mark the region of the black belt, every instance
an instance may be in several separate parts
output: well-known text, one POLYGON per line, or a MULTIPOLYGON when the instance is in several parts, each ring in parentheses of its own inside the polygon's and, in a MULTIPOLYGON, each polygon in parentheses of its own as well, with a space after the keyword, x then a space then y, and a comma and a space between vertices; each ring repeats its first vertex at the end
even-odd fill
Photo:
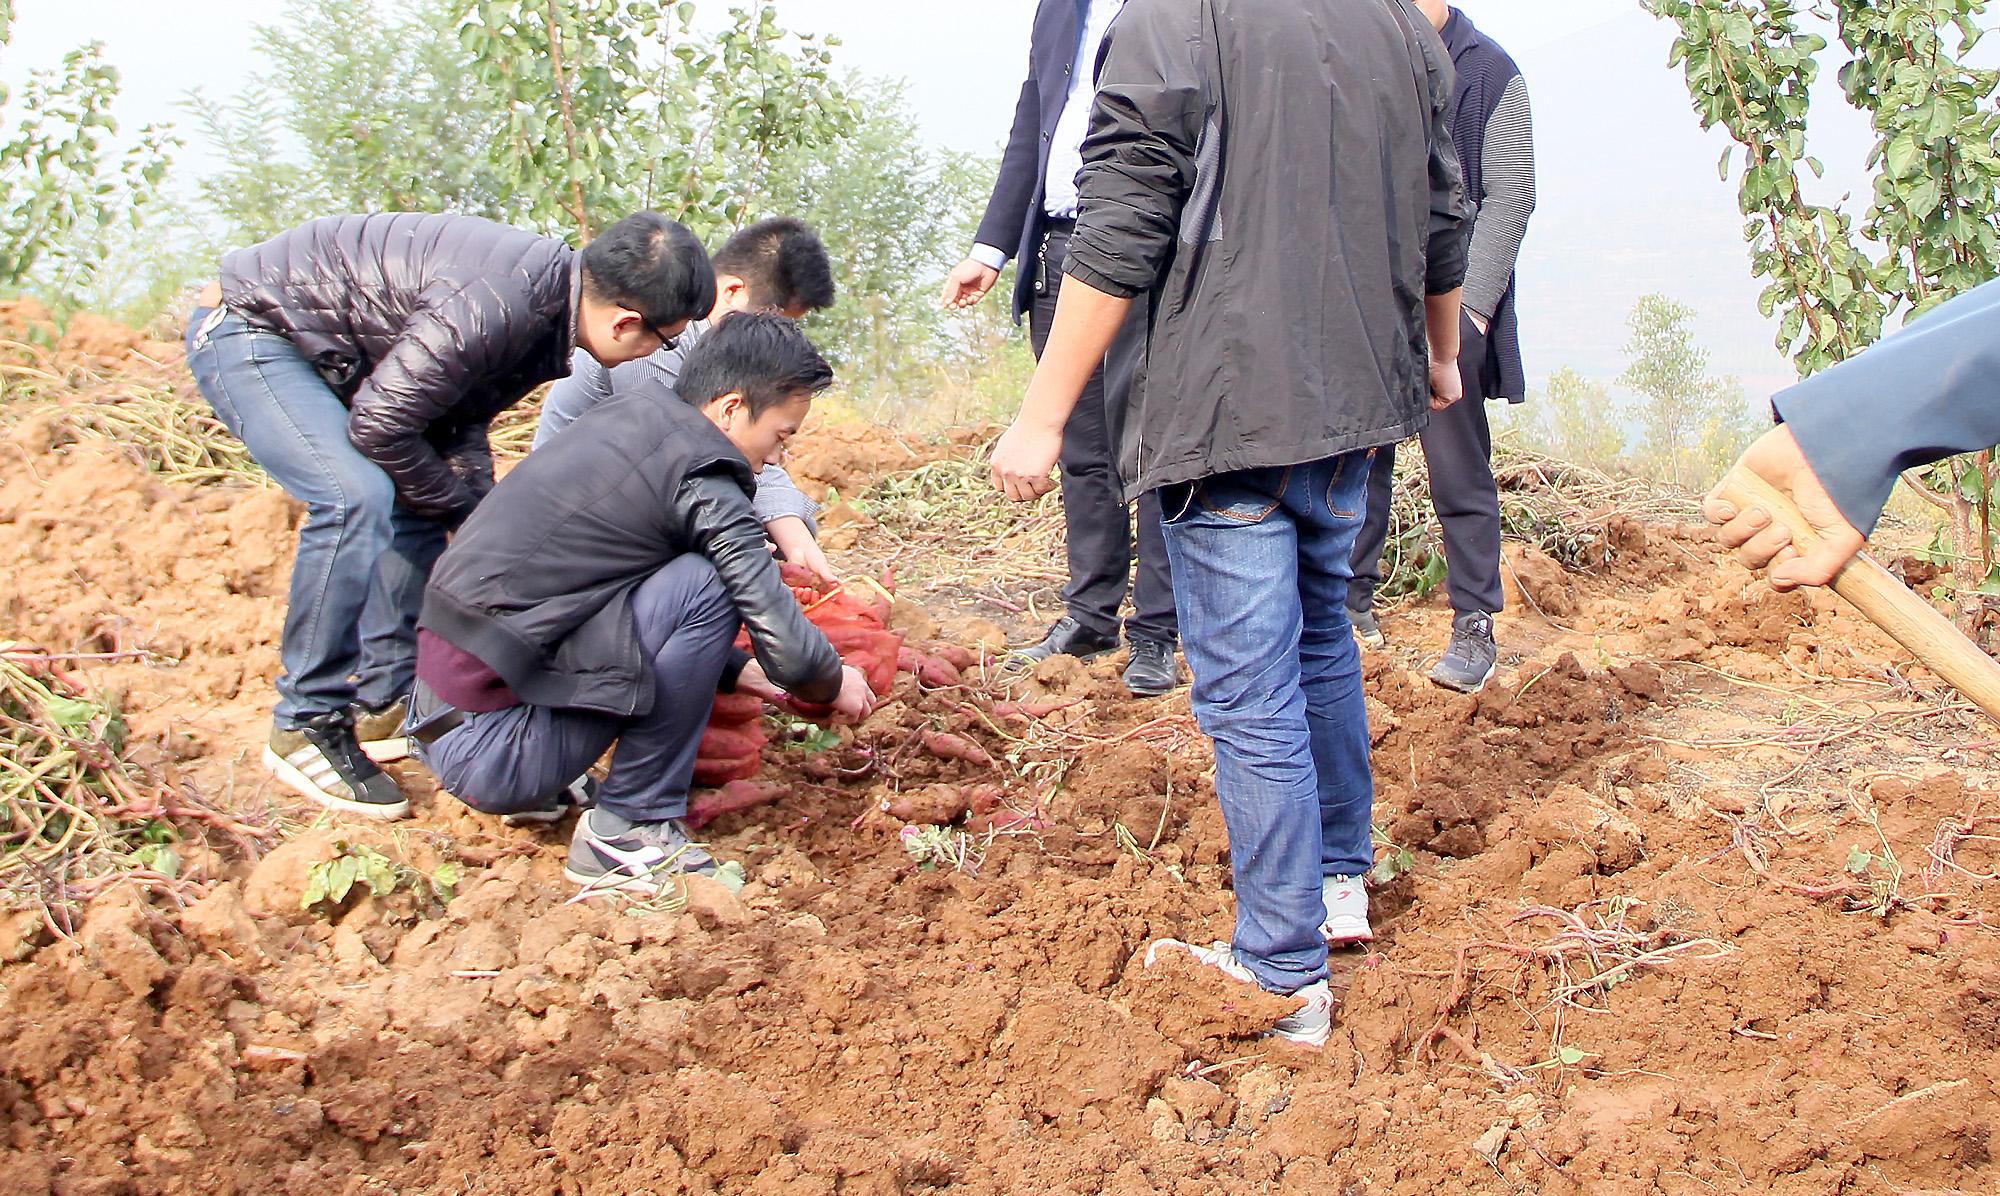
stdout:
POLYGON ((455 708, 448 708, 425 720, 420 726, 414 727, 409 732, 410 736, 427 746, 433 744, 445 735, 461 726, 464 722, 464 714, 455 708))
POLYGON ((1064 235, 1073 233, 1077 225, 1077 220, 1072 217, 1056 217, 1050 216, 1045 219, 1045 229, 1049 235, 1064 235))

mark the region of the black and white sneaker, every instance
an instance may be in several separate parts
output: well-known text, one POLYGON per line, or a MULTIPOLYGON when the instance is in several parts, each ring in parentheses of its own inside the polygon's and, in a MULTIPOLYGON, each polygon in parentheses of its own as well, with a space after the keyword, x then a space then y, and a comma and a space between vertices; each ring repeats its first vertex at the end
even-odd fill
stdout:
POLYGON ((1442 658, 1429 675, 1430 680, 1440 686, 1467 694, 1478 694, 1493 676, 1497 665, 1497 647, 1494 636, 1492 615, 1482 612, 1471 612, 1456 616, 1450 645, 1442 658))
POLYGON ((345 712, 334 712, 305 719, 295 728, 274 727, 262 760, 285 787, 331 810, 377 820, 397 820, 407 817, 411 807, 393 779, 381 771, 359 746, 352 721, 345 712))
POLYGON ((551 824, 558 822, 572 811, 580 809, 587 810, 595 806, 600 785, 595 778, 586 773, 557 793, 548 807, 507 814, 502 817, 502 823, 511 827, 551 824))
POLYGON ((564 876, 583 887, 583 896, 614 892, 656 895, 675 876, 686 872, 712 876, 718 868, 716 859, 690 838, 681 819, 636 823, 601 809, 591 809, 579 818, 571 842, 564 876))

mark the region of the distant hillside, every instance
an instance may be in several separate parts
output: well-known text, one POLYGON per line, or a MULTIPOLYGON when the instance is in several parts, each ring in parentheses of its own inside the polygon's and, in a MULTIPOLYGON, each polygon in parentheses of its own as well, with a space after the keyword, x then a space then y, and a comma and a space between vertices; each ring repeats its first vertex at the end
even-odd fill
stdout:
MULTIPOLYGON (((1678 69, 1666 68, 1671 27, 1636 13, 1517 55, 1533 93, 1542 193, 1521 269, 1522 318, 1529 371, 1535 386, 1564 364, 1606 381, 1622 372, 1625 319, 1635 300, 1649 292, 1664 293, 1699 310, 1698 338, 1713 353, 1716 372, 1738 375, 1755 402, 1794 380, 1792 368, 1773 346, 1775 326, 1759 317, 1755 303, 1762 285, 1752 278, 1733 186, 1718 179, 1718 161, 1728 138, 1700 132, 1678 69)), ((1829 68, 1816 105, 1816 151, 1827 164, 1824 197, 1851 190, 1864 199, 1868 186, 1863 166, 1871 138, 1865 122, 1841 99, 1829 68)))

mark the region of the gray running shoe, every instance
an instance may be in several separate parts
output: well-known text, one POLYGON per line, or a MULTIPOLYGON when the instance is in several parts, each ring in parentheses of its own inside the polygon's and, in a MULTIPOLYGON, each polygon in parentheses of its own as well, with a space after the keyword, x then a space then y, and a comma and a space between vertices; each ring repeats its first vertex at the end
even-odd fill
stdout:
POLYGON ((399 820, 409 815, 410 805, 394 780, 380 770, 362 750, 346 712, 335 712, 302 719, 296 728, 274 727, 262 757, 265 766, 289 789, 329 809, 374 820, 399 820))
POLYGON ((1448 649, 1429 675, 1431 681, 1443 687, 1467 694, 1475 694, 1481 691, 1494 674, 1497 663, 1497 648, 1494 637, 1492 615, 1482 612, 1459 614, 1454 621, 1454 632, 1448 649))
POLYGON ((1349 608, 1348 612, 1352 625, 1355 638, 1363 645, 1372 648, 1381 648, 1386 644, 1386 640, 1373 609, 1360 610, 1349 608))
POLYGON ((718 865, 713 856, 691 840, 681 819, 636 823, 601 809, 591 809, 579 818, 572 838, 565 870, 566 878, 582 886, 585 896, 617 891, 655 896, 678 873, 714 874, 718 865))

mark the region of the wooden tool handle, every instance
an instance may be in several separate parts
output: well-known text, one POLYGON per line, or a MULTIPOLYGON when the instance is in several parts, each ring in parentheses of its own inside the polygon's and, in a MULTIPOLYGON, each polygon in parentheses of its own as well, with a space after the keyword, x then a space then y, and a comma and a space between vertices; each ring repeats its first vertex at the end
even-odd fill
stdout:
MULTIPOLYGON (((1832 588, 1879 628, 1995 719, 2000 721, 2000 662, 1986 654, 1943 615, 1864 552, 1858 555, 1833 579, 1832 588)), ((1761 508, 1790 529, 1795 545, 1803 549, 1820 540, 1793 501, 1753 473, 1739 468, 1729 474, 1717 494, 1740 509, 1761 508)))

